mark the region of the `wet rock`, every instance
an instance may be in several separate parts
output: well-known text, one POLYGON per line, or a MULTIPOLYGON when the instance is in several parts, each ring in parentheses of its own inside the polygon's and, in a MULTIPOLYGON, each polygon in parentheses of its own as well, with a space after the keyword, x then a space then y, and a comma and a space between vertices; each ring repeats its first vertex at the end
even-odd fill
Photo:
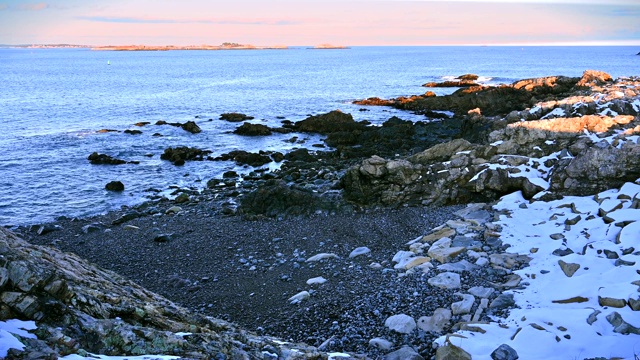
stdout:
POLYGON ((248 116, 244 114, 240 113, 236 113, 234 112, 232 113, 224 113, 220 115, 220 120, 225 120, 231 122, 241 122, 254 119, 254 117, 248 116))
POLYGON ((45 225, 40 225, 37 230, 37 234, 40 235, 44 235, 48 234, 52 232, 61 230, 63 228, 59 225, 55 224, 43 224, 45 225))
POLYGON ((90 164, 104 164, 115 165, 126 164, 127 162, 123 160, 114 158, 108 155, 104 154, 100 154, 96 152, 93 152, 93 153, 89 155, 87 159, 92 163, 90 164))
POLYGON ((255 153, 249 152, 242 150, 234 150, 230 152, 215 158, 214 160, 221 161, 234 161, 240 165, 247 165, 255 167, 259 167, 272 161, 270 157, 264 153, 255 153))
POLYGON ((174 148, 170 147, 164 150, 163 155, 162 153, 160 159, 171 161, 174 165, 179 166, 184 165, 185 161, 195 161, 212 160, 208 155, 212 152, 209 150, 202 150, 197 148, 181 146, 174 148))
POLYGON ((260 124, 254 124, 245 122, 232 133, 247 136, 267 136, 272 134, 271 130, 268 126, 260 124))
POLYGON ((131 211, 122 215, 118 218, 112 222, 112 225, 118 225, 129 221, 143 216, 143 214, 137 211, 131 211))
POLYGON ((344 131, 352 131, 358 129, 362 130, 365 126, 364 124, 356 123, 353 119, 352 115, 344 113, 338 110, 335 110, 328 113, 309 117, 306 119, 295 123, 293 127, 296 131, 326 134, 344 131))
POLYGON ((284 159, 288 161, 312 162, 316 161, 316 158, 311 155, 307 149, 302 148, 295 150, 291 151, 285 155, 284 154, 284 159))
POLYGON ((517 353, 513 348, 506 344, 502 344, 496 349, 491 353, 491 359, 494 360, 515 360, 519 359, 519 357, 517 353))
POLYGON ((400 314, 391 316, 385 320, 385 326, 394 331, 404 334, 408 334, 412 332, 416 329, 416 324, 415 320, 411 317, 405 314, 400 314))
POLYGON ((193 121, 187 121, 187 122, 183 124, 182 123, 180 127, 184 130, 193 134, 199 133, 201 132, 201 128, 193 121))
POLYGON ((242 198, 239 208, 239 212, 250 215, 262 215, 270 217, 283 216, 288 216, 313 213, 319 210, 330 210, 335 209, 336 204, 328 199, 309 190, 287 185, 284 181, 278 180, 269 180, 265 184, 242 198))
POLYGON ((124 184, 120 181, 111 181, 105 185, 105 189, 108 191, 111 191, 120 192, 125 190, 125 188, 124 184))

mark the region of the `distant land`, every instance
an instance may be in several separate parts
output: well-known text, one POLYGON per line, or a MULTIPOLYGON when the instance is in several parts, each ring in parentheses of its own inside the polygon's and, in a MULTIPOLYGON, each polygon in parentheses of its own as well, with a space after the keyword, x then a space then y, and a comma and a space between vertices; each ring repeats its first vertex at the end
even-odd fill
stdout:
MULTIPOLYGON (((7 48, 49 49, 50 48, 84 48, 101 51, 159 51, 182 50, 261 50, 272 49, 285 50, 291 48, 285 45, 269 46, 257 46, 251 45, 226 42, 220 45, 189 45, 185 46, 165 45, 115 45, 101 46, 87 45, 65 44, 32 44, 10 45, 4 45, 0 44, 0 47, 7 48)), ((338 46, 327 44, 322 44, 308 49, 348 49, 348 47, 342 46, 338 46)))

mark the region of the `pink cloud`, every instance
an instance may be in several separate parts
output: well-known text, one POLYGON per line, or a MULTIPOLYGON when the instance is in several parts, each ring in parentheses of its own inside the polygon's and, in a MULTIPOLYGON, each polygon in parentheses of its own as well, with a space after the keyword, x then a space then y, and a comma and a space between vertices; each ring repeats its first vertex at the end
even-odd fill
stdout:
POLYGON ((36 3, 34 4, 22 4, 15 7, 19 10, 30 11, 38 11, 43 10, 49 8, 49 4, 45 3, 36 3))

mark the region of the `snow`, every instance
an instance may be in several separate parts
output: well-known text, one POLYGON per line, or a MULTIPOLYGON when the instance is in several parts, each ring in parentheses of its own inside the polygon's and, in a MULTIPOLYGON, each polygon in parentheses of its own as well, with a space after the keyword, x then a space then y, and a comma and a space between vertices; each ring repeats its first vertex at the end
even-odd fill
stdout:
POLYGON ((560 117, 565 117, 566 115, 565 111, 561 108, 554 108, 553 110, 541 118, 542 119, 546 119, 560 117))
POLYGON ((6 357, 9 349, 15 349, 22 350, 24 346, 13 334, 26 338, 35 338, 37 337, 26 330, 33 330, 37 328, 34 321, 8 320, 6 321, 0 321, 0 358, 6 357))
MULTIPOLYGON (((625 321, 636 327, 640 327, 640 315, 628 306, 621 308, 604 307, 599 304, 599 296, 620 299, 639 298, 638 287, 630 282, 638 279, 637 266, 616 266, 616 259, 608 259, 603 250, 615 251, 623 261, 637 262, 638 256, 633 254, 623 255, 622 250, 637 245, 640 237, 640 210, 628 208, 630 201, 619 198, 635 196, 640 189, 640 185, 628 182, 619 190, 613 189, 594 196, 567 196, 562 199, 549 202, 537 201, 529 202, 518 192, 502 197, 493 208, 505 211, 510 215, 502 215, 496 223, 502 227, 501 240, 511 246, 506 250, 511 253, 525 254, 532 258, 530 266, 514 272, 522 277, 527 284, 524 288, 512 290, 518 309, 512 309, 507 319, 494 319, 499 322, 479 325, 485 332, 457 331, 462 337, 449 337, 451 343, 462 348, 471 354, 473 359, 489 359, 492 351, 502 344, 507 344, 516 350, 520 359, 581 359, 599 357, 633 360, 640 351, 640 336, 633 334, 625 335, 616 333, 606 317, 614 312, 619 313, 625 321), (608 217, 633 222, 623 228, 612 223, 608 224, 598 213, 601 206, 595 198, 624 203, 621 207, 608 213, 608 217), (566 276, 559 265, 559 260, 581 265, 571 277, 566 276), (554 250, 569 248, 575 253, 561 257, 551 254, 554 250), (586 302, 557 303, 578 296, 586 298, 586 302), (595 310, 601 311, 591 326, 586 320, 595 310), (581 218, 575 225, 565 226, 565 219, 581 218), (559 233, 564 235, 564 240, 553 240, 549 235, 559 233), (520 204, 526 204, 528 208, 520 208, 520 204)), ((446 337, 441 337, 436 341, 442 345, 446 337)))

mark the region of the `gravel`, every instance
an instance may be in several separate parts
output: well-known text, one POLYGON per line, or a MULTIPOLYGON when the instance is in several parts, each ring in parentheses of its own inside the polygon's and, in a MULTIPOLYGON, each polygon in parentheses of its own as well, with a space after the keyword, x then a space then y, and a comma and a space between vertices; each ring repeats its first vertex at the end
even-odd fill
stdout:
MULTIPOLYGON (((18 229, 32 243, 53 245, 65 251, 73 252, 105 268, 113 270, 191 310, 233 322, 259 334, 274 336, 288 341, 303 342, 319 347, 325 351, 340 351, 366 355, 375 358, 409 344, 428 359, 434 352, 430 342, 437 336, 417 330, 408 335, 394 332, 384 326, 385 320, 391 315, 406 314, 416 319, 433 314, 434 310, 460 300, 453 290, 444 290, 429 285, 425 273, 405 275, 394 269, 391 260, 397 251, 408 249, 406 243, 451 219, 461 206, 437 207, 414 207, 372 210, 351 214, 305 216, 281 220, 263 219, 249 221, 237 216, 225 217, 213 210, 207 201, 194 204, 181 205, 184 209, 176 214, 164 214, 173 204, 160 204, 155 215, 136 216, 115 226, 111 222, 132 211, 124 211, 86 219, 63 219, 55 223, 60 229, 41 235, 26 228, 18 229), (369 340, 381 337, 394 343, 391 350, 382 350, 370 345, 369 340), (307 290, 311 297, 291 305, 288 298, 307 290), (369 247, 370 253, 352 258, 348 255, 358 247, 369 247), (319 261, 307 262, 308 258, 321 253, 336 254, 319 261), (326 283, 308 285, 307 280, 322 276, 326 283)), ((486 285, 496 275, 486 273, 462 276, 463 286, 486 285)))

